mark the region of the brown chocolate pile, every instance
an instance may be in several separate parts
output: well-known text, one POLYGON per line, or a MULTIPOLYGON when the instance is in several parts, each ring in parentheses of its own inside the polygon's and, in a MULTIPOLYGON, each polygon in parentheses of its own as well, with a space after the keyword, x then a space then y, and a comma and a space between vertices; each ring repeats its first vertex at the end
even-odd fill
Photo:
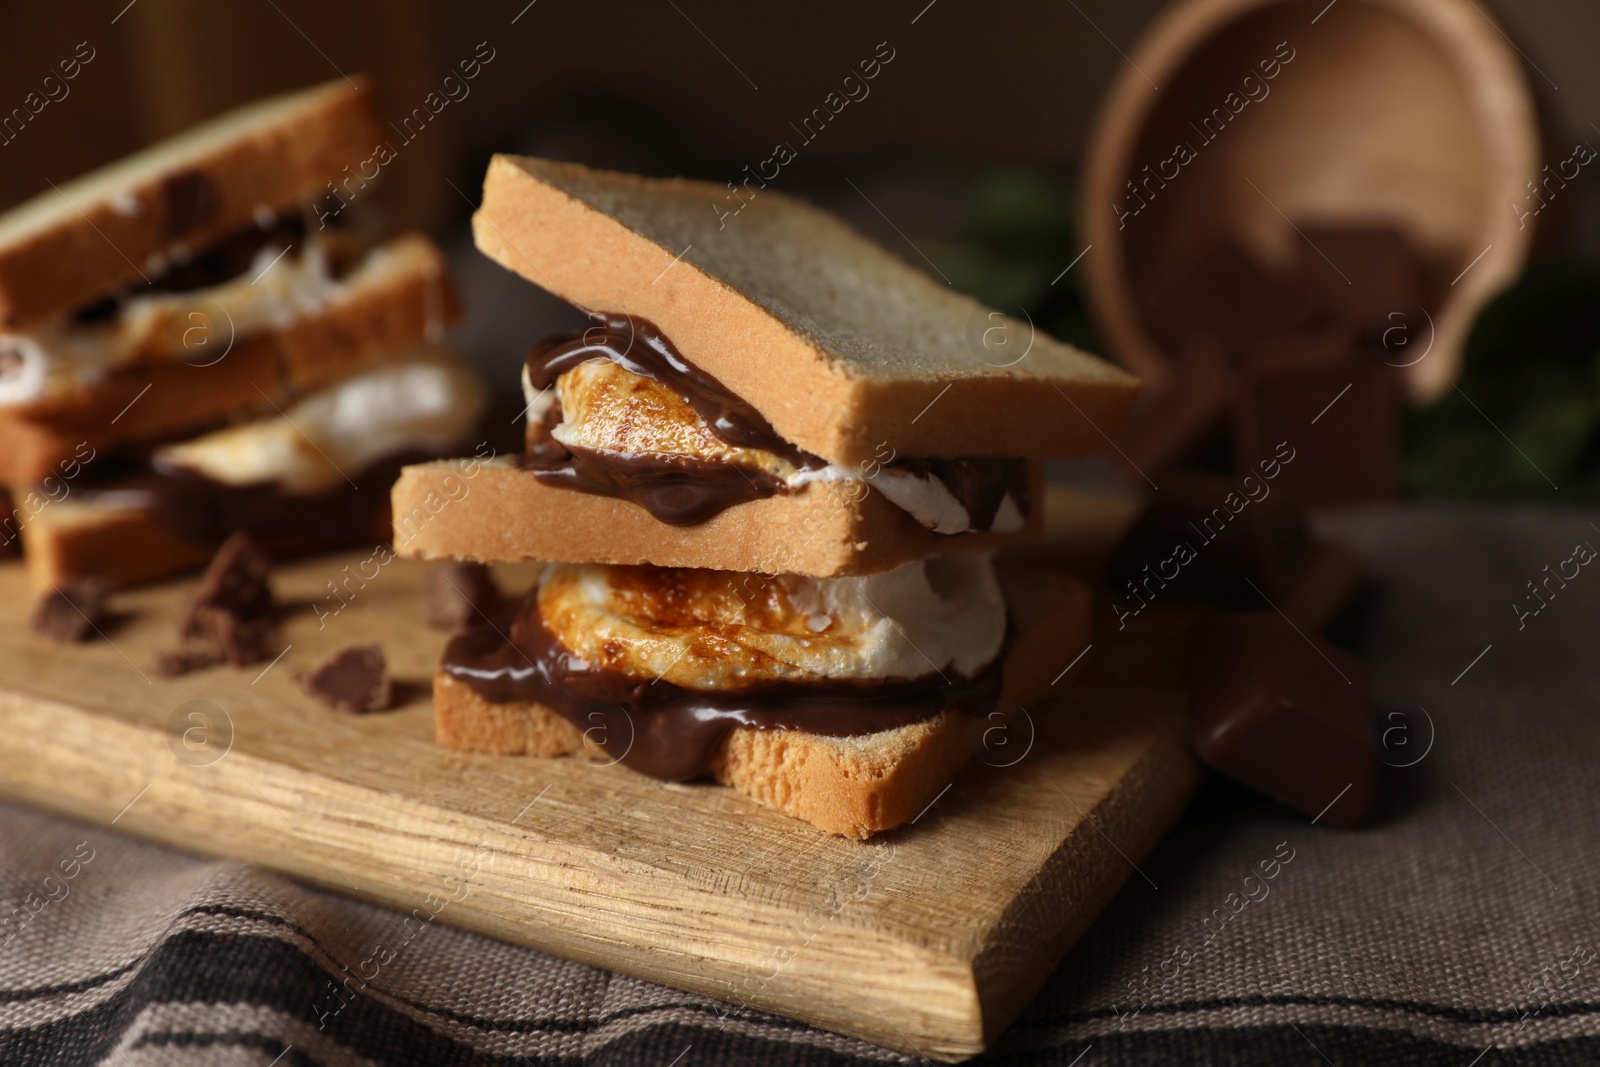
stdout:
POLYGON ((95 579, 77 579, 65 583, 43 593, 36 601, 31 618, 32 629, 40 635, 61 643, 81 643, 98 633, 106 620, 105 598, 107 590, 103 583, 95 579))
POLYGON ((388 709, 393 704, 393 686, 380 644, 371 644, 341 648, 320 665, 299 678, 307 693, 332 707, 354 714, 388 709))
POLYGON ((180 647, 160 654, 152 667, 159 675, 173 676, 224 663, 238 668, 266 660, 275 654, 280 610, 270 585, 270 563, 246 533, 239 532, 229 537, 217 551, 194 594, 188 600, 179 621, 180 647))
POLYGON ((1127 451, 1133 463, 1153 477, 1172 467, 1226 472, 1251 470, 1287 441, 1298 453, 1279 488, 1308 506, 1346 503, 1392 496, 1398 479, 1401 368, 1422 357, 1432 341, 1430 311, 1440 289, 1422 252, 1399 230, 1385 225, 1320 225, 1301 223, 1290 262, 1271 266, 1228 239, 1210 245, 1151 285, 1141 308, 1154 340, 1173 361, 1173 374, 1153 389, 1130 431, 1127 451))

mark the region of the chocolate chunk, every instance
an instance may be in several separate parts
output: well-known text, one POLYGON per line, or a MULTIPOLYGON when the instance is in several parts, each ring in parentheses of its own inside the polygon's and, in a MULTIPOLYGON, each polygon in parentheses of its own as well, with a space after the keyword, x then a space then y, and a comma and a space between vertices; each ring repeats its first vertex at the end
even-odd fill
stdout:
POLYGON ((496 616, 502 609, 504 598, 487 567, 480 563, 461 561, 444 561, 429 565, 425 588, 426 617, 428 625, 434 629, 456 632, 496 616))
POLYGON ((175 173, 164 180, 161 187, 164 224, 169 235, 176 237, 205 223, 215 214, 219 203, 219 195, 215 183, 206 175, 198 171, 190 170, 175 173))
POLYGON ((244 618, 215 605, 198 605, 190 611, 187 621, 186 640, 232 666, 241 667, 260 662, 273 656, 277 626, 275 617, 244 618))
POLYGON ((96 579, 75 579, 43 593, 36 602, 31 619, 33 630, 43 636, 62 643, 84 642, 96 633, 105 620, 105 585, 96 579))
POLYGON ((184 606, 179 625, 180 648, 161 654, 151 668, 168 677, 223 663, 239 668, 263 661, 275 654, 279 609, 270 585, 270 563, 247 535, 239 531, 228 538, 217 551, 196 589, 184 606))
POLYGON ((1340 505, 1393 496, 1399 480, 1400 426, 1402 404, 1400 370, 1383 364, 1366 347, 1353 340, 1334 355, 1259 364, 1236 393, 1232 425, 1235 462, 1241 471, 1254 467, 1286 444, 1296 457, 1284 466, 1277 487, 1283 494, 1309 506, 1340 505))
POLYGON ((1303 457, 1283 479, 1279 490, 1309 506, 1339 505, 1393 496, 1398 479, 1401 370, 1424 356, 1433 341, 1429 307, 1437 305, 1441 286, 1425 253, 1400 229, 1386 224, 1300 223, 1286 259, 1271 262, 1237 240, 1220 238, 1174 254, 1172 263, 1140 287, 1141 312, 1145 325, 1176 366, 1153 389, 1131 426, 1123 449, 1141 474, 1161 480, 1167 464, 1248 473, 1285 442, 1303 457))
POLYGON ((1144 601, 1166 598, 1192 600, 1232 607, 1263 607, 1262 596, 1278 603, 1307 569, 1315 550, 1308 522, 1299 508, 1276 491, 1275 481, 1259 470, 1248 479, 1235 480, 1172 471, 1164 476, 1162 486, 1119 542, 1105 578, 1113 598, 1137 597, 1144 601))
POLYGON ((270 585, 271 564, 247 534, 239 532, 230 536, 218 549, 202 578, 199 587, 189 600, 180 624, 180 637, 186 638, 205 635, 210 624, 196 616, 201 608, 214 608, 242 620, 276 618, 278 606, 270 585))
POLYGON ((1191 743, 1203 761, 1226 776, 1331 826, 1350 827, 1360 822, 1372 807, 1379 771, 1373 728, 1373 712, 1359 665, 1351 655, 1313 635, 1304 635, 1275 614, 1230 614, 1198 626, 1190 644, 1191 743))
POLYGON ((393 685, 387 670, 381 645, 372 644, 342 648, 333 654, 329 659, 300 679, 307 693, 333 707, 351 713, 360 714, 389 708, 393 700, 393 685))
POLYGON ((1431 301, 1424 256, 1400 230, 1386 225, 1321 224, 1307 223, 1300 227, 1305 240, 1291 275, 1291 283, 1305 291, 1317 293, 1322 303, 1337 312, 1341 334, 1348 336, 1361 333, 1373 323, 1384 320, 1389 313, 1431 301))

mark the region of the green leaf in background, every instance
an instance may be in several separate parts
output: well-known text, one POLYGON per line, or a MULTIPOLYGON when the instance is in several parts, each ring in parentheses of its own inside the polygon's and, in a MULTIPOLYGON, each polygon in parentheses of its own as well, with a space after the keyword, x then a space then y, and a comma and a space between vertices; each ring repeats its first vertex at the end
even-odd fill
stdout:
POLYGON ((971 185, 969 221, 958 240, 934 243, 929 252, 943 267, 955 287, 992 306, 1017 314, 1020 308, 1045 332, 1091 351, 1100 351, 1078 285, 1078 270, 1061 273, 1082 250, 1076 239, 1074 195, 1069 185, 1027 168, 1007 167, 988 171, 975 178, 971 185))
POLYGON ((1405 471, 1408 490, 1419 495, 1455 497, 1549 496, 1552 481, 1566 494, 1594 493, 1600 482, 1600 456, 1596 449, 1600 409, 1600 267, 1578 263, 1548 263, 1531 267, 1518 283, 1495 300, 1482 312, 1467 342, 1459 384, 1432 405, 1407 417, 1405 471))

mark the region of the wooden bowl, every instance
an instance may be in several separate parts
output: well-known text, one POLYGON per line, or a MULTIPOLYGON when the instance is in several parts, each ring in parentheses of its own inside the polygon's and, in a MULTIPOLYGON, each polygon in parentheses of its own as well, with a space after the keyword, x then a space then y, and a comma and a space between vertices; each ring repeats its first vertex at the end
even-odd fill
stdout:
POLYGON ((1140 40, 1110 87, 1092 133, 1081 185, 1080 226, 1091 249, 1084 262, 1090 306, 1112 355, 1149 380, 1162 380, 1173 358, 1153 341, 1145 308, 1174 265, 1227 235, 1269 263, 1295 254, 1296 224, 1393 224, 1423 251, 1438 282, 1424 356, 1406 368, 1406 387, 1416 401, 1428 400, 1448 389, 1458 373, 1463 343, 1479 308, 1521 272, 1532 232, 1528 183, 1540 177, 1536 109, 1512 44, 1471 0, 1235 0, 1186 0, 1171 7, 1140 40), (1248 101, 1227 123, 1204 120, 1232 91, 1248 101), (1191 146, 1185 163, 1172 162, 1179 144, 1191 146))

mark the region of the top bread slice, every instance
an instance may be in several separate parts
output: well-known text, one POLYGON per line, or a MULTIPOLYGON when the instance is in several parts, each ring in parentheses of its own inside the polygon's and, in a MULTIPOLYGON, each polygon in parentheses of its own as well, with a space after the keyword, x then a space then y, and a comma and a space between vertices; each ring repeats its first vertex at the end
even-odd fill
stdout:
POLYGON ((853 465, 894 454, 910 457, 1006 456, 1039 460, 1096 454, 1120 433, 1130 413, 1139 383, 1125 372, 953 291, 860 235, 835 216, 802 201, 752 185, 739 198, 725 186, 680 179, 650 179, 527 157, 499 155, 489 164, 481 207, 472 220, 477 247, 497 262, 583 309, 631 313, 655 323, 686 357, 758 409, 785 439, 835 463, 853 465))
POLYGON ((76 309, 156 273, 175 250, 198 251, 225 235, 250 225, 264 211, 278 213, 327 193, 329 182, 342 178, 347 165, 355 175, 383 136, 366 80, 341 79, 314 88, 269 98, 234 110, 109 165, 48 190, 0 216, 0 327, 13 329, 76 309))

